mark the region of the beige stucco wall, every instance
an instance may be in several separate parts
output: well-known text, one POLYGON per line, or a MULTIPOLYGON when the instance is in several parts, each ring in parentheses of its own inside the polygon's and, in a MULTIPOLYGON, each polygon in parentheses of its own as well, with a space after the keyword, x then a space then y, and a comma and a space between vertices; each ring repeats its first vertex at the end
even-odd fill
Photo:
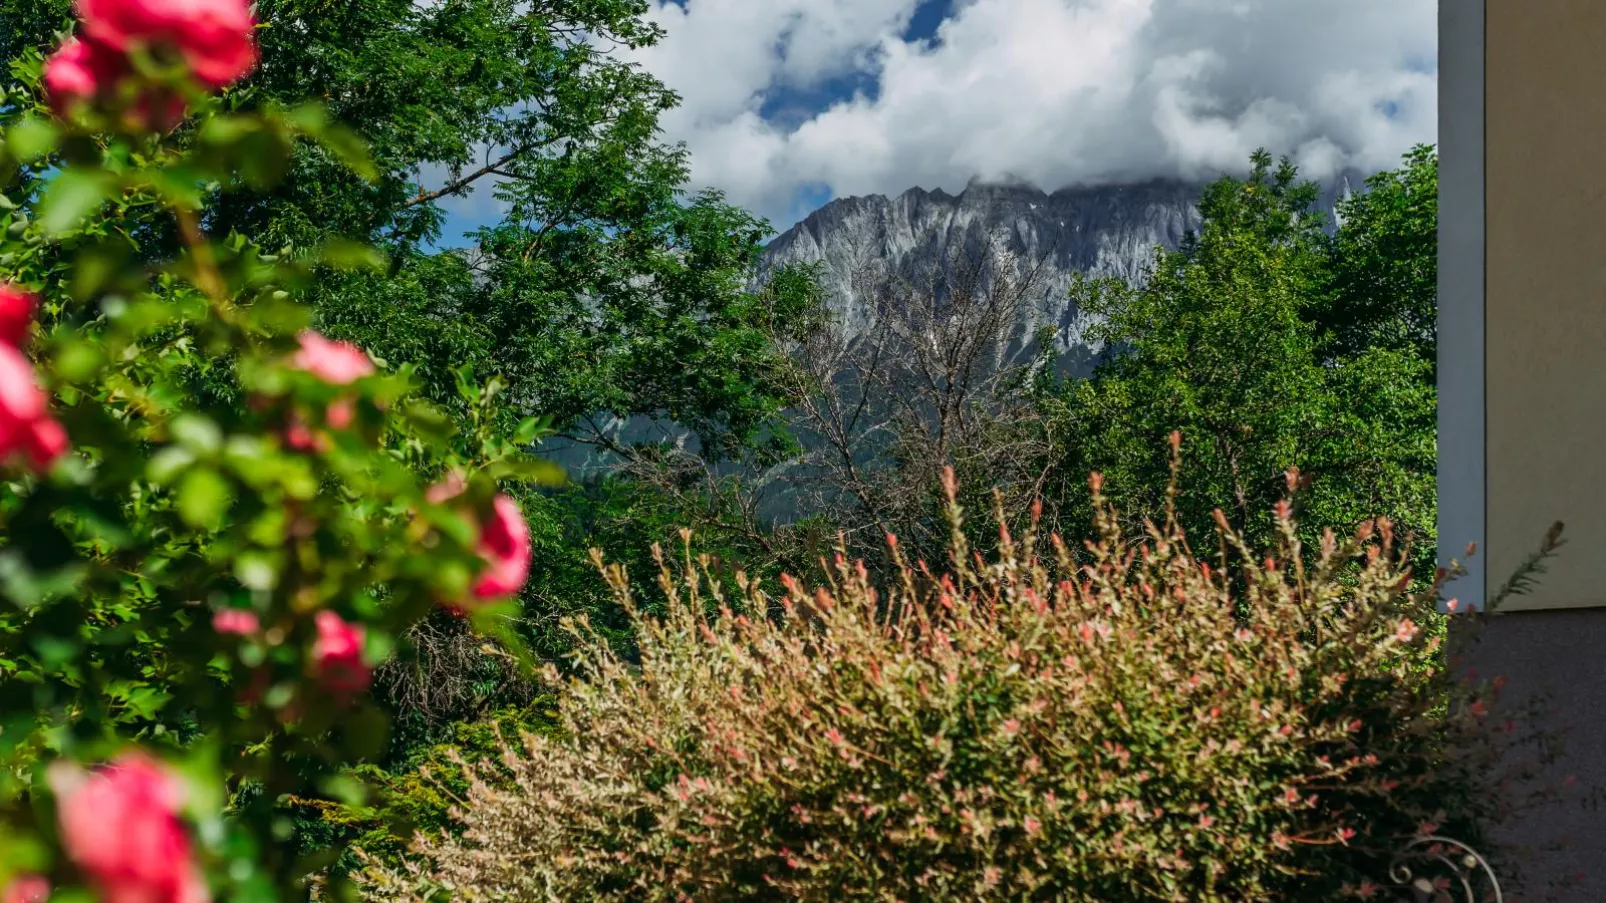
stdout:
POLYGON ((1488 0, 1486 39, 1486 277, 1487 581, 1492 593, 1534 549, 1552 521, 1564 521, 1568 542, 1533 596, 1510 601, 1508 608, 1553 608, 1606 605, 1606 91, 1606 0, 1488 0))

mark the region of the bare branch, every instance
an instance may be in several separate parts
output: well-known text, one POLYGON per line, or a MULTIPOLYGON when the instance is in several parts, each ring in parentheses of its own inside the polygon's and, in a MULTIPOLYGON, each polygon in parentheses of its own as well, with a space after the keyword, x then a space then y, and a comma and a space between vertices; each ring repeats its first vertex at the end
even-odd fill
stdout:
POLYGON ((403 204, 402 210, 434 201, 446 196, 455 194, 465 189, 483 177, 498 173, 499 169, 514 161, 528 152, 529 148, 517 148, 495 161, 453 180, 439 190, 422 192, 403 204))

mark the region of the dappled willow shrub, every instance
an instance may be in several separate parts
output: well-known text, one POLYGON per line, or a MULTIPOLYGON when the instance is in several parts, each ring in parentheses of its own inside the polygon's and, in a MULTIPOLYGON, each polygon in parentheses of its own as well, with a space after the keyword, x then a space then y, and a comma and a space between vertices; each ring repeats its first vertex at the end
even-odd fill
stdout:
MULTIPOLYGON (((1210 561, 1192 551, 1174 522, 1124 537, 1094 483, 1100 534, 1082 550, 1003 535, 993 561, 969 551, 957 526, 946 575, 903 559, 889 536, 899 569, 877 587, 863 566, 838 559, 828 585, 767 597, 743 579, 722 587, 688 551, 679 578, 660 578, 672 602, 664 618, 637 616, 640 658, 624 661, 599 642, 591 645, 564 702, 562 737, 531 737, 478 768, 455 814, 464 831, 423 837, 411 868, 372 868, 368 887, 378 898, 421 897, 442 888, 459 900, 964 900, 1233 901, 1345 899, 1385 874, 1389 854, 1422 831, 1443 831, 1477 842, 1501 806, 1491 759, 1508 728, 1491 726, 1487 691, 1453 679, 1442 666, 1433 596, 1407 594, 1406 554, 1383 521, 1342 542, 1329 534, 1319 550, 1301 549, 1287 504, 1277 506, 1280 544, 1268 558, 1253 554, 1224 529, 1210 561)), ((607 573, 626 607, 632 600, 624 572, 607 573)))

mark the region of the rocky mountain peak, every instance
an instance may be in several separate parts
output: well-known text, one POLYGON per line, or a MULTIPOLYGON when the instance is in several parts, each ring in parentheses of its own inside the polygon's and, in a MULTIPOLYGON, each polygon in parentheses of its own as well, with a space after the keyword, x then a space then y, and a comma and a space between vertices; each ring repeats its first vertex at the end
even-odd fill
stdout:
MULTIPOLYGON (((1049 193, 1018 178, 972 179, 958 195, 914 186, 893 199, 881 194, 833 199, 770 242, 763 254, 760 274, 783 264, 817 264, 834 311, 850 335, 868 326, 874 315, 868 296, 878 283, 875 274, 925 272, 962 252, 974 255, 990 247, 1006 251, 1022 274, 1028 267, 1039 266, 1034 300, 1018 325, 1017 338, 1024 342, 1039 326, 1054 325, 1061 348, 1070 352, 1080 343, 1080 324, 1067 292, 1075 274, 1141 281, 1158 247, 1175 248, 1200 222, 1197 202, 1204 185, 1174 180, 1154 180, 1130 184, 1063 188, 1049 193)), ((1321 205, 1326 212, 1363 180, 1353 173, 1327 185, 1321 205)))

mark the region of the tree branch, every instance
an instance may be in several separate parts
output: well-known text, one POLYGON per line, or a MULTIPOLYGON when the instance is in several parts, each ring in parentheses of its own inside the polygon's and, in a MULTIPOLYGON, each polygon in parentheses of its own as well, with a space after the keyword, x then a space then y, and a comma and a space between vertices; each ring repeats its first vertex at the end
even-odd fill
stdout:
POLYGON ((402 210, 434 201, 462 190, 478 180, 488 175, 499 174, 498 170, 529 151, 528 147, 520 147, 513 150, 499 159, 488 164, 449 183, 440 189, 421 193, 403 204, 402 210))

